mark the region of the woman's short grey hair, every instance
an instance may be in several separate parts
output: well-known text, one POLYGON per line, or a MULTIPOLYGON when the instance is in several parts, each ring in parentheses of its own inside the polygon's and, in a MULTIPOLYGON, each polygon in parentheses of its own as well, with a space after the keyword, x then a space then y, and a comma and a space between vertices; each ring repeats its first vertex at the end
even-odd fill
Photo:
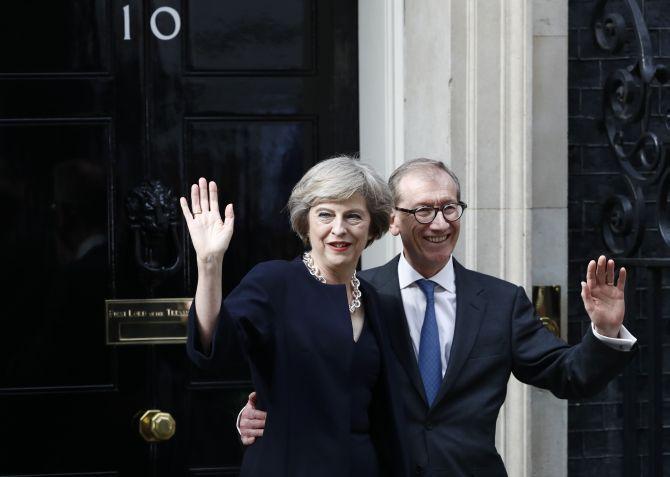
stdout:
POLYGON ((460 183, 455 173, 442 162, 437 160, 425 158, 416 158, 404 163, 395 170, 391 175, 389 179, 389 185, 393 199, 395 205, 399 204, 400 199, 399 184, 402 178, 411 172, 418 171, 424 171, 428 174, 432 174, 436 169, 446 172, 454 181, 457 187, 457 201, 461 199, 460 183))
POLYGON ((294 187, 287 203, 292 228, 305 244, 309 244, 309 227, 308 214, 311 207, 326 201, 342 201, 350 198, 358 192, 364 199, 371 218, 370 231, 370 240, 366 246, 382 236, 388 230, 393 203, 391 194, 388 186, 370 166, 361 162, 356 158, 348 156, 337 156, 318 163, 308 170, 294 187))

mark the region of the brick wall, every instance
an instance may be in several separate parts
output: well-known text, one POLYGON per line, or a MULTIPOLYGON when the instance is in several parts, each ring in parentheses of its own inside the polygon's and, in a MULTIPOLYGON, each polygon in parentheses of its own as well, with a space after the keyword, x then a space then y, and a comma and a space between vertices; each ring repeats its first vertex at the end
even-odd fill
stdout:
MULTIPOLYGON (((628 42, 618 54, 603 51, 596 45, 591 27, 591 17, 597 2, 592 0, 569 0, 569 281, 568 291, 569 343, 578 343, 590 324, 581 303, 579 282, 583 278, 588 260, 606 252, 600 228, 603 201, 612 193, 627 193, 620 167, 609 147, 602 119, 602 86, 610 73, 617 69, 634 63, 639 56, 632 31, 628 42)), ((626 378, 620 376, 594 398, 569 402, 568 416, 569 476, 629 476, 648 475, 648 362, 646 340, 647 318, 641 305, 645 295, 645 280, 641 273, 634 291, 626 304, 635 317, 625 324, 640 340, 640 352, 628 370, 626 378), (632 410, 635 416, 633 449, 624 447, 624 390, 627 385, 633 400, 632 410), (624 451, 632 453, 628 460, 635 464, 626 471, 624 467, 624 451)), ((670 65, 670 0, 639 0, 652 39, 654 56, 658 61, 670 65)), ((653 186, 644 188, 646 203, 644 243, 637 255, 643 257, 670 256, 670 250, 662 241, 657 229, 655 201, 656 190, 653 186)), ((666 88, 654 88, 651 104, 653 124, 662 126, 653 128, 669 138, 670 134, 662 123, 662 112, 670 109, 670 96, 666 88)), ((670 402, 664 401, 663 412, 665 449, 670 449, 670 417, 670 402)), ((663 396, 670 396, 669 361, 670 353, 664 353, 663 396)), ((610 10, 622 13, 632 27, 624 2, 609 1, 610 10)), ((670 321, 664 320, 664 343, 670 343, 670 321)), ((664 289, 666 311, 670 313, 670 294, 666 293, 667 284, 664 289)), ((664 455, 666 473, 657 475, 670 475, 670 459, 664 455)))

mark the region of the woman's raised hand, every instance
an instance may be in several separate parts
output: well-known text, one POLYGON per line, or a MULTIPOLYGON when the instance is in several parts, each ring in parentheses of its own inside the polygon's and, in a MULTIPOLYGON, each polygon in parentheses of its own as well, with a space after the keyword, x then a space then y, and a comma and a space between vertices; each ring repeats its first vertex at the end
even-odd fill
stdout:
POLYGON ((193 245, 197 255, 198 261, 207 262, 221 261, 228 247, 233 234, 234 222, 234 215, 232 203, 227 205, 224 212, 225 220, 221 218, 219 209, 217 188, 216 183, 212 181, 208 183, 205 178, 200 178, 198 184, 191 185, 191 209, 189 209, 188 202, 184 197, 180 197, 180 203, 188 228, 193 245))

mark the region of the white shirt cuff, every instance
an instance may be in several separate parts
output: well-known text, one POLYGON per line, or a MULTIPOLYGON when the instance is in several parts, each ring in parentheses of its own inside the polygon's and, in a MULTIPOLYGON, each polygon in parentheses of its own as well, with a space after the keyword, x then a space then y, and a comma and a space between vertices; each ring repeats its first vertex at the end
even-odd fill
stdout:
POLYGON ((239 435, 241 436, 241 435, 240 425, 241 415, 245 408, 243 407, 238 414, 236 419, 236 423, 235 426, 239 435))
POLYGON ((622 324, 621 326, 618 338, 613 338, 601 335, 597 332, 593 323, 591 323, 593 333, 595 337, 608 346, 619 351, 630 351, 636 342, 637 340, 622 324))

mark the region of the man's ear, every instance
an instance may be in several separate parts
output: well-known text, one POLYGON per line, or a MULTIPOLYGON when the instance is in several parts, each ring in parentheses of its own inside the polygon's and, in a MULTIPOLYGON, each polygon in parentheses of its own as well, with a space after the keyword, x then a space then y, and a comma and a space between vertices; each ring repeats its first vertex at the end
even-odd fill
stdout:
POLYGON ((400 233, 400 227, 399 220, 400 222, 400 217, 398 213, 394 211, 394 212, 391 213, 390 218, 389 232, 394 236, 398 236, 400 233))

